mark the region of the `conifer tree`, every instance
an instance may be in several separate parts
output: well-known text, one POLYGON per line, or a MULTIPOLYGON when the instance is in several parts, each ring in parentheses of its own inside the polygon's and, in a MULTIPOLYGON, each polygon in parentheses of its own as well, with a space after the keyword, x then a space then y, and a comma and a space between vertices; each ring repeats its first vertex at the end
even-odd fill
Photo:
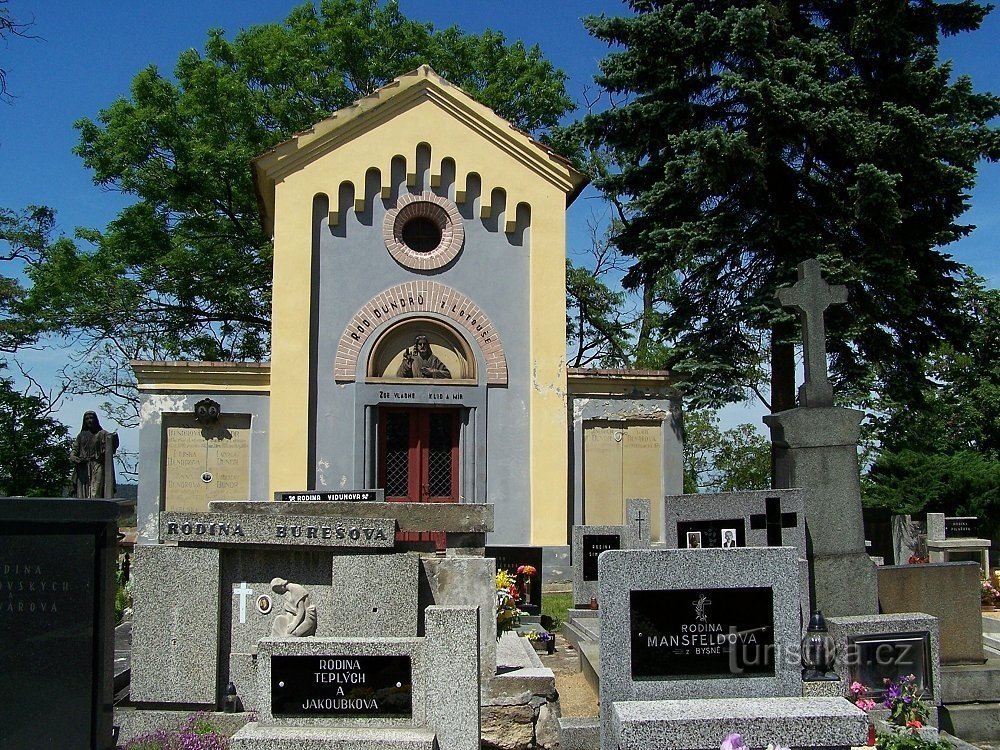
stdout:
POLYGON ((662 364, 690 374, 703 403, 736 400, 741 389, 753 383, 753 371, 770 372, 771 397, 757 391, 774 412, 794 406, 795 318, 776 304, 774 290, 794 281, 796 263, 819 256, 829 283, 848 285, 850 302, 827 311, 832 378, 852 384, 859 403, 872 388, 905 401, 923 384, 922 358, 942 339, 960 346, 968 319, 959 312, 958 292, 964 269, 942 248, 973 230, 962 222, 979 159, 1000 157, 1000 136, 988 123, 1000 113, 1000 98, 975 91, 968 76, 953 78, 951 66, 938 58, 941 37, 975 31, 991 8, 969 0, 953 3, 919 0, 840 2, 630 0, 632 16, 586 18, 589 32, 613 46, 597 81, 615 102, 607 110, 586 116, 580 128, 586 143, 618 167, 600 174, 598 185, 621 209, 623 225, 614 242, 635 261, 625 281, 638 288, 664 273, 677 275, 662 324, 664 335, 676 345, 662 364))

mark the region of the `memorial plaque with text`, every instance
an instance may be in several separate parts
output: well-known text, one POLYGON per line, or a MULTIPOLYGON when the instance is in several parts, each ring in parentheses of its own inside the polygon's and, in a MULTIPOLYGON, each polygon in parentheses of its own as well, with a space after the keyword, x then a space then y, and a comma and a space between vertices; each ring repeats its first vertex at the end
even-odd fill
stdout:
POLYGON ((847 648, 847 660, 850 670, 851 682, 859 682, 868 688, 868 692, 878 700, 884 696, 886 689, 886 679, 897 683, 900 678, 912 675, 916 678, 915 686, 920 691, 932 691, 930 663, 930 634, 926 631, 899 634, 882 634, 849 638, 847 648))
POLYGON ((979 521, 978 517, 945 517, 945 538, 977 538, 979 535, 979 521))
POLYGON ((607 550, 616 550, 621 548, 621 537, 617 534, 584 534, 582 538, 583 558, 583 581, 598 581, 598 558, 601 553, 607 550))
POLYGON ((774 674, 774 634, 773 591, 769 586, 750 588, 630 591, 631 667, 633 680, 710 679, 774 674))
POLYGON ((105 750, 113 746, 111 733, 113 621, 113 570, 117 507, 112 501, 64 500, 0 500, 0 642, 0 704, 4 718, 0 724, 0 750, 49 747, 105 750), (39 521, 10 520, 10 515, 36 516, 39 521))
POLYGON ((274 655, 271 659, 271 713, 276 716, 346 717, 408 718, 412 716, 412 668, 410 655, 368 655, 364 656, 326 655, 274 655))
POLYGON ((280 491, 274 493, 274 501, 305 502, 384 502, 384 489, 363 489, 361 490, 313 491, 280 491))

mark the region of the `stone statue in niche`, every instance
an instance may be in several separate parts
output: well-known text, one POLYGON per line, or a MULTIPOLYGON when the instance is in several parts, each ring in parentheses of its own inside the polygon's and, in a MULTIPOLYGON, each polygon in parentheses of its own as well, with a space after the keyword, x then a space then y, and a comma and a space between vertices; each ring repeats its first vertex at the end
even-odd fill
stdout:
POLYGON ((422 378, 451 379, 451 373, 441 360, 432 353, 427 336, 418 334, 414 339, 413 351, 407 348, 404 354, 403 360, 397 371, 397 377, 410 378, 422 378))
POLYGON ((70 457, 73 466, 73 493, 75 497, 84 499, 103 498, 113 498, 116 490, 114 467, 114 454, 119 445, 119 438, 116 432, 108 432, 102 428, 97 414, 93 411, 87 411, 84 415, 81 431, 75 439, 70 457))
POLYGON ((277 594, 281 595, 284 613, 276 616, 272 626, 272 636, 279 637, 303 637, 315 635, 317 626, 317 614, 315 606, 310 603, 310 595, 307 589, 300 585, 281 578, 274 578, 271 582, 271 589, 277 594))

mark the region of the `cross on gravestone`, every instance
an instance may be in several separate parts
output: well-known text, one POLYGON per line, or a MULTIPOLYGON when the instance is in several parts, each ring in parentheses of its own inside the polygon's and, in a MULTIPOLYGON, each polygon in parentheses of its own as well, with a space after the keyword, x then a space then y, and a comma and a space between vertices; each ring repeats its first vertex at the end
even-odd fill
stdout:
POLYGON ((642 522, 645 520, 642 514, 641 509, 637 510, 637 515, 634 520, 638 523, 638 533, 636 542, 638 543, 642 538, 642 522))
POLYGON ((830 305, 847 303, 847 289, 844 285, 831 286, 822 278, 819 260, 811 259, 797 265, 798 280, 793 286, 777 290, 776 295, 783 306, 795 308, 800 314, 803 333, 805 382, 799 390, 799 402, 803 407, 833 406, 833 390, 827 376, 826 346, 824 312, 830 305))
POLYGON ((767 497, 765 501, 765 514, 754 514, 750 516, 750 528, 756 530, 767 529, 767 546, 782 546, 782 528, 793 528, 797 526, 797 514, 793 512, 787 513, 782 513, 780 507, 780 497, 767 497))
POLYGON ((253 591, 244 580, 238 587, 234 586, 234 595, 239 596, 239 600, 240 623, 245 625, 246 619, 246 607, 247 597, 252 595, 253 591))

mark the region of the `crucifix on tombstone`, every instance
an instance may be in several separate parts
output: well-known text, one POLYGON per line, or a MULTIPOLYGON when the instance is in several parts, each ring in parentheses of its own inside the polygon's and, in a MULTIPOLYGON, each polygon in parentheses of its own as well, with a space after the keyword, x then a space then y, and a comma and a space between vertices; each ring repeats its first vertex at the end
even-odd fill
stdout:
POLYGON ((842 285, 831 286, 822 278, 819 260, 811 259, 797 265, 798 280, 793 286, 777 290, 776 295, 782 305, 796 309, 800 314, 803 336, 805 382, 798 391, 800 405, 808 407, 833 406, 833 389, 828 379, 827 368, 824 311, 832 304, 843 304, 847 302, 847 288, 842 285))
POLYGON ((642 524, 644 520, 646 520, 643 516, 641 509, 637 510, 637 515, 634 520, 638 523, 638 533, 637 535, 638 539, 642 539, 642 524))
POLYGON ((787 513, 782 513, 780 497, 767 497, 765 501, 765 512, 761 514, 754 514, 749 517, 751 530, 766 530, 766 539, 767 546, 783 546, 782 528, 795 528, 798 522, 797 514, 793 512, 787 513))

